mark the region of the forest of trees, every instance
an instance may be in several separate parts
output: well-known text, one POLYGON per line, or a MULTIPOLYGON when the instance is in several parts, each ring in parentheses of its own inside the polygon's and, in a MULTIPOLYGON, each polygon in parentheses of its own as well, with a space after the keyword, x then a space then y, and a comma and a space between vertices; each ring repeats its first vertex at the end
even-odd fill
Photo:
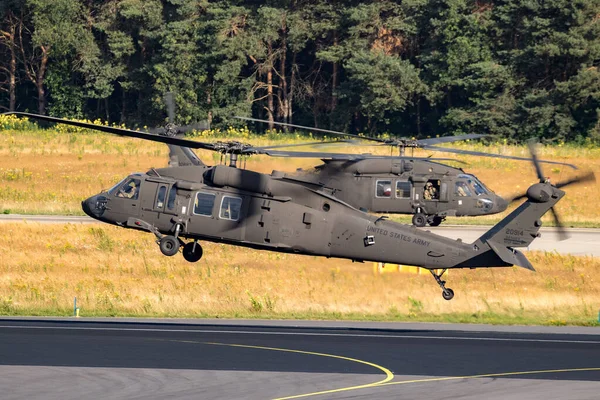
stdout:
POLYGON ((373 0, 369 1, 301 0, 273 1, 193 0, 0 0, 0 111, 28 111, 62 117, 98 119, 135 126, 154 126, 166 122, 165 92, 175 93, 177 124, 209 120, 213 126, 239 124, 230 116, 241 115, 339 130, 409 136, 428 136, 468 133, 492 134, 518 141, 534 136, 550 140, 600 143, 600 0, 373 0))

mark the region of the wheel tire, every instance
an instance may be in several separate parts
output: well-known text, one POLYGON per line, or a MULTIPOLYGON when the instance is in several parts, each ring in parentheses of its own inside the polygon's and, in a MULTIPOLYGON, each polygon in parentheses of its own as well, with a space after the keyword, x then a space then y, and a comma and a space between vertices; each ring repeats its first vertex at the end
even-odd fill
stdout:
POLYGON ((419 227, 423 227, 426 225, 427 221, 427 219, 425 215, 421 213, 418 213, 413 216, 412 221, 413 225, 419 227))
POLYGON ((173 236, 169 235, 164 237, 160 239, 159 244, 160 251, 167 256, 174 256, 179 250, 180 244, 177 238, 173 236))
POLYGON ((444 299, 449 301, 450 300, 454 297, 454 293, 452 289, 448 288, 446 290, 442 292, 442 295, 444 299))
POLYGON ((191 262, 195 262, 199 261, 202 257, 203 253, 203 250, 200 244, 196 243, 194 252, 194 242, 191 242, 184 245, 182 251, 183 256, 186 261, 191 262))
POLYGON ((438 226, 442 223, 443 219, 442 217, 438 216, 434 216, 429 223, 430 226, 434 227, 438 226))

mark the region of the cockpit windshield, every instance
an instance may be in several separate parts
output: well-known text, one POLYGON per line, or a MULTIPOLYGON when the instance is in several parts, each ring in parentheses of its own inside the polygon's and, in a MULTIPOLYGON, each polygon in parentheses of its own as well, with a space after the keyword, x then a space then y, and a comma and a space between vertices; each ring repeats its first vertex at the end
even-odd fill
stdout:
POLYGON ((489 194, 487 189, 477 178, 472 175, 464 174, 462 174, 457 177, 467 180, 466 181, 466 182, 472 191, 475 195, 476 196, 485 195, 489 194))
POLYGON ((118 188, 129 178, 125 178, 121 180, 109 189, 107 191, 109 194, 114 195, 116 192, 117 188, 118 188))
POLYGON ((137 200, 139 195, 139 191, 141 184, 141 180, 136 178, 128 177, 118 183, 109 190, 109 194, 110 194, 116 197, 126 198, 128 199, 137 200))

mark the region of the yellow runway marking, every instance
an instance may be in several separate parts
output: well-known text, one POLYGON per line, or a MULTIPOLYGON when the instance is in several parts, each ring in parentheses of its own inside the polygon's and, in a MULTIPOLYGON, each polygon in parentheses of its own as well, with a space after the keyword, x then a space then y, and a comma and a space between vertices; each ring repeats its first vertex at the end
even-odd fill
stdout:
POLYGON ((212 342, 203 342, 191 341, 171 340, 173 341, 183 343, 191 343, 211 345, 244 348, 275 351, 292 353, 319 356, 349 361, 362 364, 381 370, 386 376, 385 378, 379 381, 367 384, 315 392, 296 395, 283 397, 275 399, 273 400, 284 400, 295 399, 305 397, 322 395, 327 394, 374 387, 384 384, 392 380, 394 377, 393 373, 388 369, 379 365, 370 362, 342 356, 330 354, 298 350, 281 348, 236 344, 232 344, 212 342))
POLYGON ((341 388, 295 395, 277 398, 272 400, 285 400, 336 393, 355 390, 387 386, 424 383, 483 378, 505 377, 543 374, 577 372, 596 371, 600 371, 600 367, 543 370, 523 371, 483 374, 475 375, 426 378, 393 382, 389 382, 394 379, 394 374, 388 369, 382 366, 367 361, 331 354, 306 351, 290 349, 250 345, 192 341, 169 340, 175 342, 234 347, 254 349, 275 351, 309 355, 332 358, 358 363, 370 366, 380 370, 386 374, 386 378, 382 380, 372 383, 341 388))
POLYGON ((600 367, 593 367, 591 368, 558 369, 548 370, 520 371, 516 372, 495 373, 465 376, 457 376, 445 377, 429 378, 392 382, 382 383, 376 386, 384 386, 408 384, 433 382, 468 379, 484 378, 503 377, 518 376, 538 374, 563 373, 570 372, 600 371, 600 367))

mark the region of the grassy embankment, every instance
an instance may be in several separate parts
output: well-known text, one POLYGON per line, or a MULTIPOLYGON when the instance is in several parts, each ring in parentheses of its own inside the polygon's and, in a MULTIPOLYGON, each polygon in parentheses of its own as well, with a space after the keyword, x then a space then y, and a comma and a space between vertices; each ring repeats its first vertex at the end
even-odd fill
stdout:
POLYGON ((257 251, 210 243, 205 244, 205 257, 196 264, 187 263, 181 256, 165 257, 161 255, 151 235, 104 225, 42 225, 34 223, 5 223, 0 228, 0 252, 4 255, 0 264, 0 315, 72 315, 73 298, 77 297, 82 316, 106 315, 125 316, 289 318, 466 322, 521 324, 596 324, 600 295, 599 260, 589 257, 562 256, 554 254, 530 253, 529 257, 538 270, 536 274, 520 268, 511 268, 451 271, 447 283, 457 293, 450 303, 442 299, 440 290, 429 274, 420 275, 403 273, 374 274, 372 263, 353 263, 349 261, 257 251))
MULTIPOLYGON (((145 171, 152 167, 166 166, 168 155, 167 147, 161 144, 116 137, 108 134, 79 132, 67 133, 63 130, 40 130, 18 131, 0 129, 0 212, 34 214, 61 214, 82 215, 80 204, 81 200, 110 186, 133 171, 145 171)), ((524 190, 536 180, 532 166, 527 162, 503 160, 481 157, 459 157, 470 164, 462 167, 468 172, 474 174, 500 195, 508 196, 524 190)), ((600 184, 569 188, 567 196, 556 206, 566 225, 585 227, 600 227, 600 184)), ((540 148, 540 157, 575 164, 586 170, 600 171, 600 149, 564 146, 540 148)), ((297 168, 309 169, 321 162, 317 159, 286 159, 255 156, 247 160, 247 168, 268 173, 275 169, 292 172, 297 168)), ((202 140, 236 139, 250 142, 258 146, 287 143, 299 143, 309 139, 298 135, 273 134, 265 136, 255 136, 246 131, 232 131, 205 136, 202 140)), ((522 156, 529 155, 525 146, 509 146, 497 145, 485 147, 474 142, 458 145, 470 149, 522 156)), ((326 147, 327 151, 389 154, 389 149, 379 147, 339 145, 326 147)), ((577 173, 565 166, 544 165, 544 171, 555 182, 577 173)), ((501 219, 501 214, 487 217, 467 218, 451 218, 449 223, 472 224, 491 224, 501 219)), ((208 164, 219 163, 219 154, 199 150, 198 155, 208 164)), ((431 152, 417 151, 415 155, 430 156, 431 152)), ((397 217, 400 222, 408 222, 410 217, 397 217)), ((548 225, 552 221, 547 216, 544 222, 548 225)), ((453 156, 441 153, 435 153, 440 156, 453 156)))

